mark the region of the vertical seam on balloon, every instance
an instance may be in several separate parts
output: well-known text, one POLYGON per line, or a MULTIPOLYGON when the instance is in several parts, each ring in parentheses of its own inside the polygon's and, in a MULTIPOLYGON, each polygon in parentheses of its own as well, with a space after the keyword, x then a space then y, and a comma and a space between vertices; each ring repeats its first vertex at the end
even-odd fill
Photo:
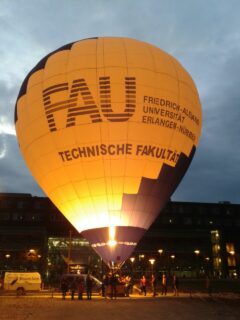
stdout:
MULTIPOLYGON (((176 75, 178 89, 177 98, 177 103, 179 106, 179 97, 180 93, 179 80, 179 75, 173 59, 169 54, 168 56, 169 60, 173 67, 175 71, 176 75)), ((176 127, 172 132, 171 138, 169 144, 171 146, 173 140, 176 132, 176 127)), ((180 147, 179 149, 181 149, 180 147)), ((175 165, 176 167, 176 164, 175 165)))
MULTIPOLYGON (((104 198, 107 200, 108 198, 107 194, 106 181, 106 171, 105 166, 104 157, 105 156, 101 155, 101 160, 103 168, 103 172, 104 188, 104 198)), ((98 63, 97 65, 98 57, 99 40, 103 38, 99 38, 97 39, 96 40, 95 54, 96 60, 96 67, 95 71, 96 81, 96 85, 98 82, 98 63)), ((97 125, 99 125, 100 137, 100 144, 102 144, 103 143, 102 138, 102 122, 97 125)), ((100 106, 99 92, 99 88, 100 87, 96 86, 97 88, 96 92, 97 96, 97 105, 100 106)), ((109 211, 108 205, 108 201, 105 202, 107 202, 107 210, 109 211)), ((105 220, 104 222, 103 220, 103 224, 106 224, 105 220)), ((106 205, 104 202, 104 206, 106 205)), ((108 211, 107 214, 108 216, 108 211)))
MULTIPOLYGON (((156 70, 154 57, 151 50, 151 47, 147 46, 146 47, 147 49, 150 56, 151 56, 153 64, 152 69, 152 70, 154 74, 155 79, 154 83, 155 85, 156 81, 156 70)), ((148 220, 148 215, 150 216, 151 215, 150 211, 147 216, 144 209, 144 216, 142 216, 142 227, 146 225, 146 221, 148 220), (143 217, 145 218, 143 221, 143 217)), ((145 169, 148 165, 149 164, 149 160, 147 159, 145 159, 145 162, 143 172, 144 174, 145 169)), ((152 134, 151 132, 150 142, 152 143, 153 132, 152 134)), ((143 182, 144 177, 142 176, 140 187, 143 182)), ((158 180, 152 179, 155 180, 155 183, 150 187, 154 188, 154 185, 156 182, 158 180)), ((154 94, 156 91, 156 86, 154 85, 154 94)), ((147 201, 148 203, 149 199, 148 199, 144 201, 147 201)), ((150 192, 150 196, 151 194, 153 192, 150 192)), ((143 195, 146 196, 147 198, 147 195, 143 195)))
MULTIPOLYGON (((70 180, 70 178, 68 172, 67 174, 66 166, 64 165, 62 165, 62 168, 65 174, 68 178, 69 181, 71 181, 71 185, 71 186, 73 189, 76 195, 77 195, 75 187, 73 185, 72 180, 70 180)), ((64 77, 66 80, 68 67, 69 61, 69 59, 70 53, 72 49, 68 49, 70 50, 63 50, 66 51, 68 53, 67 62, 64 74, 64 77)), ((51 139, 52 143, 55 147, 57 150, 55 142, 52 135, 51 134, 51 139)), ((75 210, 73 210, 72 204, 69 203, 69 201, 67 201, 68 205, 72 208, 72 212, 74 212, 74 217, 75 215, 75 210)), ((69 92, 69 88, 68 86, 68 90, 69 92)), ((62 184, 61 186, 63 186, 62 184)), ((45 71, 45 68, 44 69, 45 71)))
MULTIPOLYGON (((129 221, 133 220, 131 221, 136 221, 136 220, 138 216, 136 213, 135 206, 136 208, 137 197, 141 182, 141 178, 140 181, 140 182, 138 190, 136 194, 133 195, 135 195, 134 200, 134 204, 129 212, 131 213, 130 218, 131 216, 131 220, 129 217, 128 222, 128 226, 130 226, 133 224, 129 221)), ((127 52, 126 45, 126 40, 125 43, 125 53, 127 52)), ((129 72, 128 63, 127 65, 127 72, 129 72)), ((128 160, 126 163, 126 168, 128 164, 128 160)), ((133 40, 128 40, 127 38, 127 41, 135 41, 133 40)), ((126 55, 126 62, 127 60, 127 53, 126 55)), ((136 102, 135 102, 137 105, 137 99, 136 97, 136 102)), ((127 136, 128 134, 128 129, 127 131, 127 136)), ((130 161, 133 159, 129 159, 130 161)), ((134 176, 133 178, 135 178, 134 176)), ((124 194, 126 194, 125 192, 124 194)), ((125 187, 125 184, 124 185, 125 187)))
MULTIPOLYGON (((67 77, 67 80, 69 80, 69 68, 72 52, 74 45, 77 42, 75 42, 72 46, 68 53, 67 64, 66 68, 65 77, 67 77)), ((81 205, 78 192, 71 178, 71 184, 73 189, 74 189, 77 200, 78 199, 81 210, 81 211, 83 210, 81 205)), ((72 136, 73 134, 75 144, 77 145, 77 143, 75 135, 75 127, 69 127, 69 128, 72 132, 72 136)), ((76 211, 75 213, 76 208, 74 206, 74 211, 73 209, 74 215, 77 219, 78 217, 78 215, 76 211)), ((81 162, 80 160, 81 168, 82 170, 82 166, 83 167, 81 162)), ((66 173, 68 177, 69 179, 69 175, 66 173)), ((79 227, 78 225, 78 229, 79 231, 79 227)), ((84 170, 81 171, 84 172, 84 170)), ((66 127, 65 129, 67 129, 66 127)), ((69 91, 69 88, 68 89, 69 91)), ((80 213, 81 215, 81 212, 80 213)))
MULTIPOLYGON (((111 218, 110 209, 112 209, 112 205, 114 201, 113 196, 112 180, 111 169, 111 160, 110 158, 108 159, 109 156, 106 155, 107 160, 106 158, 107 163, 109 163, 110 172, 110 176, 108 178, 106 175, 106 187, 107 191, 108 207, 108 226, 112 225, 111 224, 111 218), (110 183, 107 182, 109 181, 110 183)), ((104 76, 106 76, 105 69, 105 39, 103 36, 102 41, 102 47, 103 53, 102 51, 103 57, 103 72, 104 76)), ((108 141, 109 139, 109 124, 104 121, 103 122, 103 126, 105 126, 106 125, 108 137, 108 141)))
MULTIPOLYGON (((147 50, 148 50, 150 56, 151 56, 153 64, 152 68, 153 74, 154 72, 154 77, 155 79, 154 84, 157 83, 156 78, 156 65, 155 58, 152 52, 152 47, 147 46, 147 50)), ((142 228, 144 224, 144 226, 148 225, 147 221, 148 221, 152 215, 150 211, 147 217, 145 214, 144 218, 145 217, 144 223, 142 221, 142 228)), ((157 177, 156 179, 154 179, 153 178, 154 182, 151 186, 151 192, 148 194, 151 196, 153 192, 154 188, 158 181, 157 177)), ((164 164, 159 161, 159 169, 158 176, 160 172, 163 165, 164 164)), ((143 173, 145 169, 149 162, 149 161, 147 158, 145 161, 144 168, 143 173)), ((151 133, 151 138, 150 140, 152 144, 153 133, 151 133)), ((154 85, 154 93, 156 93, 156 85, 154 85)), ((141 183, 142 183, 144 178, 142 175, 141 183)), ((147 203, 151 200, 149 198, 148 196, 147 203)))
MULTIPOLYGON (((178 71, 176 67, 174 58, 169 55, 168 55, 170 62, 172 65, 175 71, 176 75, 178 89, 177 98, 177 103, 179 106, 179 102, 180 90, 179 83, 180 81, 178 71)), ((176 128, 175 128, 172 133, 171 139, 170 142, 170 147, 172 144, 172 142, 176 133, 176 128)), ((175 169, 172 180, 173 179, 176 179, 176 171, 175 169)), ((172 195, 173 195, 175 190, 176 190, 177 186, 176 185, 174 189, 171 194, 172 195)), ((185 174, 185 173, 184 173, 180 180, 178 184, 180 183, 182 179, 185 174)), ((177 162, 174 167, 174 168, 176 167, 179 160, 179 158, 177 162)), ((179 150, 182 150, 182 147, 179 147, 179 150)), ((189 153, 188 158, 190 155, 189 153)), ((184 171, 186 172, 186 170, 184 171)))
MULTIPOLYGON (((86 178, 86 175, 84 175, 84 180, 86 183, 88 189, 90 201, 91 201, 91 208, 95 209, 94 210, 94 214, 93 214, 97 221, 97 208, 94 200, 93 199, 93 194, 91 189, 89 185, 89 180, 94 180, 92 179, 86 178)), ((88 162, 87 163, 91 162, 91 160, 89 161, 84 161, 85 163, 88 162)), ((82 165, 83 167, 83 162, 82 165)), ((83 171, 84 173, 84 170, 83 171)), ((86 230, 86 227, 85 228, 86 230)))
MULTIPOLYGON (((122 223, 122 212, 124 211, 123 208, 123 201, 125 185, 126 169, 128 160, 128 156, 125 152, 124 161, 124 173, 123 180, 122 197, 122 201, 120 211, 120 220, 122 223)), ((129 75, 128 60, 127 49, 126 45, 126 41, 123 37, 122 39, 123 47, 125 55, 126 67, 127 75, 129 75)), ((126 142, 128 143, 129 135, 129 125, 130 117, 129 120, 127 122, 126 142)), ((128 217, 128 225, 129 227, 130 220, 128 217)), ((127 216, 126 213, 123 213, 124 216, 127 216)), ((126 93, 125 95, 125 100, 126 98, 126 93)), ((126 87, 125 85, 125 89, 126 91, 126 87)), ((124 80, 125 82, 125 79, 124 80)))

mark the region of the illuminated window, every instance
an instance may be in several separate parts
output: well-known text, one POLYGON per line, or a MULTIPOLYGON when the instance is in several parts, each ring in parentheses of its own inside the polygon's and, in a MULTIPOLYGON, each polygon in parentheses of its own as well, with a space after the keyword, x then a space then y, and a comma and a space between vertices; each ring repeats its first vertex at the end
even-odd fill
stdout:
POLYGON ((227 263, 229 267, 235 267, 236 265, 236 260, 234 256, 229 256, 227 259, 227 263))
POLYGON ((218 244, 214 244, 212 247, 213 254, 216 255, 218 254, 220 250, 220 246, 218 244))
POLYGON ((220 258, 214 258, 213 261, 214 268, 216 268, 216 269, 220 268, 221 264, 221 262, 222 262, 220 258))
POLYGON ((236 254, 235 253, 235 248, 233 243, 226 243, 226 249, 227 253, 228 253, 232 255, 236 254))
POLYGON ((219 231, 217 230, 212 230, 211 233, 211 239, 212 243, 219 243, 220 237, 219 231))

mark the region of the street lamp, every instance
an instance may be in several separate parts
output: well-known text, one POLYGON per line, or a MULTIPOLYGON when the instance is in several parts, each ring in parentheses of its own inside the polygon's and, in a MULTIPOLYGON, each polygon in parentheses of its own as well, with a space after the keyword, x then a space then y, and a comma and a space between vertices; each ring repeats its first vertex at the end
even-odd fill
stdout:
MULTIPOLYGON (((170 255, 171 262, 169 261, 169 272, 171 272, 171 269, 174 270, 174 265, 175 255, 173 254, 170 255)), ((169 260, 169 258, 167 259, 169 260)))
POLYGON ((135 257, 131 257, 130 259, 132 268, 132 277, 134 274, 134 269, 133 265, 135 260, 135 257))
POLYGON ((158 252, 161 256, 163 252, 163 249, 159 249, 158 252))
POLYGON ((150 259, 149 260, 151 267, 151 271, 153 275, 153 266, 155 262, 155 259, 152 258, 150 259))
POLYGON ((198 277, 199 273, 199 257, 200 251, 201 250, 197 249, 195 250, 194 251, 194 252, 196 256, 196 271, 198 272, 196 272, 198 277))

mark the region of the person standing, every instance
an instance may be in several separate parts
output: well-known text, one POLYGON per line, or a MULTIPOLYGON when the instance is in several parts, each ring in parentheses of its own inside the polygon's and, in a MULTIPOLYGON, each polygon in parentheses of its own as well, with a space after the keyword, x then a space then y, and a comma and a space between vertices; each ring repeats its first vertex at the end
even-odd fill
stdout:
POLYGON ((212 294, 212 287, 211 280, 208 275, 207 277, 206 275, 206 289, 210 297, 212 294))
POLYGON ((113 299, 113 296, 115 300, 117 297, 117 287, 118 279, 115 273, 114 274, 113 270, 109 280, 111 289, 111 299, 113 299))
POLYGON ((86 287, 87 299, 90 300, 92 299, 92 289, 93 281, 89 273, 86 278, 86 287))
POLYGON ((109 283, 109 278, 108 274, 105 274, 102 280, 102 296, 106 298, 107 296, 108 287, 109 283))
POLYGON ((124 292, 126 297, 129 297, 130 290, 130 286, 131 278, 128 274, 126 277, 125 275, 124 282, 124 292))
POLYGON ((162 293, 160 294, 165 295, 167 294, 167 278, 166 274, 163 274, 162 277, 162 293))
POLYGON ((173 278, 173 286, 174 296, 178 296, 179 294, 178 295, 179 282, 178 278, 174 273, 173 278))
POLYGON ((84 281, 83 277, 80 277, 78 287, 78 300, 82 300, 83 299, 84 285, 84 281))
POLYGON ((65 300, 66 294, 68 290, 68 284, 66 279, 64 277, 61 282, 61 286, 62 298, 63 299, 65 300))
POLYGON ((156 278, 154 274, 152 274, 151 281, 152 290, 154 298, 157 294, 156 291, 157 286, 157 282, 156 278))
POLYGON ((76 281, 77 280, 73 279, 70 285, 71 296, 71 300, 74 300, 74 297, 76 289, 76 281))
POLYGON ((140 280, 140 285, 141 291, 144 295, 145 297, 146 295, 146 277, 143 275, 140 280))

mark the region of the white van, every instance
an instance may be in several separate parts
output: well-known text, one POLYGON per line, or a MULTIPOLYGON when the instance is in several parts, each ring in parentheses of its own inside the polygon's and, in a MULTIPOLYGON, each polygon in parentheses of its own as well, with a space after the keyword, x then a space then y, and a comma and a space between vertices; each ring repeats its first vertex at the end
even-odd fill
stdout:
POLYGON ((22 295, 28 292, 40 291, 41 289, 42 280, 41 279, 41 275, 37 272, 5 272, 4 278, 3 281, 3 290, 10 291, 16 291, 17 295, 22 295))

